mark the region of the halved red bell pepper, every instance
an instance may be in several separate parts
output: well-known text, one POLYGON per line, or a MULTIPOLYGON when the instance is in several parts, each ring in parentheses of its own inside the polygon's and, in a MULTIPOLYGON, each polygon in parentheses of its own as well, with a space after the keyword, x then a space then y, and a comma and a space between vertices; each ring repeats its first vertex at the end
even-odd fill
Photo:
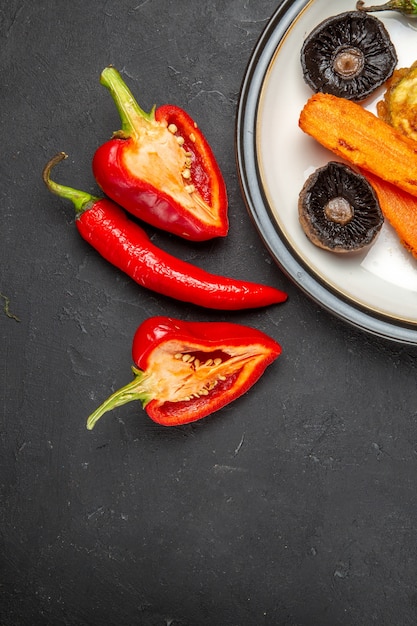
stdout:
POLYGON ((106 67, 101 74, 101 83, 109 89, 121 117, 122 129, 113 134, 113 138, 98 148, 93 157, 93 172, 98 184, 107 195, 135 216, 152 225, 189 240, 200 241, 226 235, 228 231, 228 220, 227 215, 228 203, 225 183, 214 155, 207 141, 197 125, 185 111, 173 104, 154 108, 148 113, 141 109, 119 73, 114 67, 106 67))
POLYGON ((129 384, 114 393, 96 410, 88 417, 87 428, 92 429, 97 421, 104 413, 133 400, 140 400, 151 420, 166 426, 177 426, 198 420, 220 409, 246 392, 261 376, 265 370, 281 353, 281 347, 275 340, 258 330, 238 324, 223 322, 187 322, 167 317, 150 317, 140 325, 134 336, 132 354, 135 365, 132 369, 135 377, 129 384))

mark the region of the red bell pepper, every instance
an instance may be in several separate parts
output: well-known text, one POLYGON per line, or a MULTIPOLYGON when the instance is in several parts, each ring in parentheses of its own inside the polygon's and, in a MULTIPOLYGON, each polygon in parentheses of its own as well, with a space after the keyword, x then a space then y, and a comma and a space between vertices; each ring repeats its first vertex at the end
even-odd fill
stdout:
POLYGON ((103 413, 134 400, 139 400, 152 420, 165 426, 176 426, 196 421, 220 409, 248 391, 261 376, 265 370, 281 353, 281 346, 274 340, 259 330, 237 324, 224 322, 187 322, 167 317, 152 317, 142 323, 136 331, 133 342, 132 354, 135 365, 132 369, 135 377, 130 383, 114 393, 90 415, 87 421, 87 428, 91 430, 103 413))
POLYGON ((101 83, 109 89, 121 117, 122 129, 113 134, 113 138, 98 148, 93 157, 93 172, 98 184, 107 195, 136 217, 154 226, 193 241, 201 241, 228 234, 227 210, 228 206, 226 187, 221 172, 207 140, 187 113, 177 106, 169 105, 154 108, 148 113, 141 109, 117 70, 112 67, 106 67, 101 74, 101 83))
POLYGON ((76 225, 81 236, 93 246, 105 259, 124 272, 140 285, 156 292, 176 299, 212 309, 233 310, 260 307, 285 301, 288 294, 269 286, 215 275, 184 261, 180 260, 155 246, 141 227, 136 223, 128 218, 124 210, 108 198, 97 198, 87 193, 56 183, 50 179, 51 168, 67 156, 63 153, 59 153, 44 167, 43 178, 45 183, 50 191, 73 202, 76 210, 76 225))

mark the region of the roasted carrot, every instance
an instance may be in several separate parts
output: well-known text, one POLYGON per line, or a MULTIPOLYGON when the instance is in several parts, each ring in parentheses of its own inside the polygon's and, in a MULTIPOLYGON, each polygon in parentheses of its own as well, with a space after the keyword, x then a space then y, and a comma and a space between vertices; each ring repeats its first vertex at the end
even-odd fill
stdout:
POLYGON ((346 99, 323 93, 317 93, 310 98, 301 112, 299 122, 300 128, 338 156, 417 197, 417 142, 403 135, 375 115, 358 104, 346 99))
POLYGON ((385 217, 395 230, 402 244, 413 256, 417 258, 417 197, 414 196, 383 180, 367 171, 361 169, 361 174, 366 178, 373 188, 377 196, 382 211, 385 217))

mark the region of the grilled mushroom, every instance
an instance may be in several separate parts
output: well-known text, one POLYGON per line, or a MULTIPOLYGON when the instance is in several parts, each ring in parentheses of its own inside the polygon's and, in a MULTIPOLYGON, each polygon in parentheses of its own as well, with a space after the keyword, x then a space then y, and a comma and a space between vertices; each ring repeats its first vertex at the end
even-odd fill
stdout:
POLYGON ((332 161, 325 166, 316 170, 306 181, 300 193, 298 206, 300 223, 307 237, 317 246, 333 252, 340 253, 352 252, 361 250, 372 243, 381 229, 384 219, 376 196, 371 186, 365 178, 350 167, 341 163, 332 161))
POLYGON ((362 11, 350 11, 329 18, 320 23, 305 39, 301 52, 301 62, 304 79, 313 91, 328 93, 356 101, 361 101, 368 97, 392 75, 397 63, 396 50, 384 25, 379 19, 362 11))

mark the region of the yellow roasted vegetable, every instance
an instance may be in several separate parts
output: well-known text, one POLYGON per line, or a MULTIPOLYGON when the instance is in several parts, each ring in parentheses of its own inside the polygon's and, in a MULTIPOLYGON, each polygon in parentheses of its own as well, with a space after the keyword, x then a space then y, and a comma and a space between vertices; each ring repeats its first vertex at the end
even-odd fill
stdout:
POLYGON ((397 69, 387 83, 387 89, 383 100, 377 103, 377 113, 382 119, 405 135, 417 140, 417 61, 409 68, 397 69))

